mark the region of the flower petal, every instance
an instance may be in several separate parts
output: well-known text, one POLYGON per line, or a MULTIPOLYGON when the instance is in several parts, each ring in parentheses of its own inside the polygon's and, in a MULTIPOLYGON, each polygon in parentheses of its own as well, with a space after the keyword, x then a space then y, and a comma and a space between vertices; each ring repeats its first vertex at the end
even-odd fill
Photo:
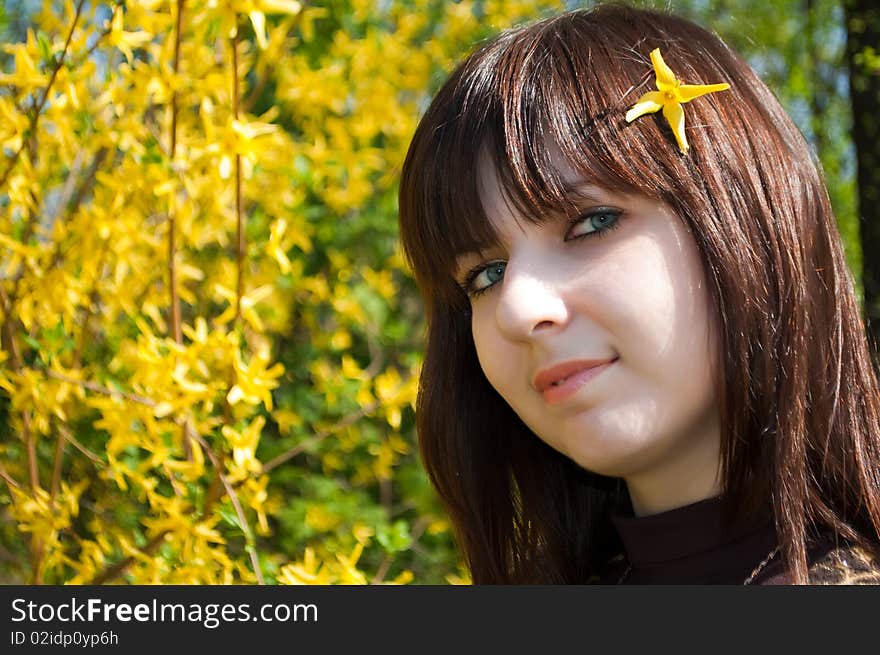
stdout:
POLYGON ((680 104, 676 103, 670 103, 663 106, 663 114, 670 126, 674 134, 682 154, 686 154, 689 147, 685 134, 685 123, 684 112, 680 104))
POLYGON ((281 13, 294 15, 299 13, 302 8, 302 4, 296 0, 261 0, 259 4, 263 12, 270 13, 281 13))
POLYGON ((720 84, 700 85, 681 85, 678 89, 679 98, 682 103, 687 102, 693 99, 709 93, 730 89, 730 85, 726 83, 718 83, 720 84))
POLYGON ((675 75, 663 59, 659 47, 651 51, 650 56, 654 69, 656 77, 656 83, 657 87, 660 91, 664 91, 673 89, 679 84, 675 75))
POLYGON ((626 122, 631 122, 637 118, 648 113, 653 113, 659 110, 662 106, 661 98, 662 94, 656 91, 645 93, 630 109, 625 116, 626 122))
POLYGON ((268 46, 265 25, 265 16, 262 11, 254 10, 249 12, 249 16, 253 27, 258 46, 261 50, 265 50, 268 46))

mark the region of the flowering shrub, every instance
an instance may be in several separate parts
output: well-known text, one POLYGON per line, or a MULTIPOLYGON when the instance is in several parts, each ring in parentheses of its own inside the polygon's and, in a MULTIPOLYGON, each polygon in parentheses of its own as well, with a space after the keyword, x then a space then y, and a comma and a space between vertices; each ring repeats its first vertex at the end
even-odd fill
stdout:
POLYGON ((460 55, 479 39, 556 4, 530 1, 356 0, 139 0, 116 4, 46 1, 22 41, 6 44, 0 57, 0 364, 0 513, 0 568, 4 582, 87 583, 466 583, 446 522, 417 460, 413 413, 423 325, 419 300, 396 243, 396 185, 405 150, 429 94, 460 55))

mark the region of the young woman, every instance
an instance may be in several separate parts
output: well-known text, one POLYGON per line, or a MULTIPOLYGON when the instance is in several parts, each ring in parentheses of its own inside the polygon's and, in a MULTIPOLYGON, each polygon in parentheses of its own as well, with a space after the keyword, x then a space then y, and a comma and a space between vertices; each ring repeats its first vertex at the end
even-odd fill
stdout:
POLYGON ((880 394, 877 376, 824 184, 803 137, 758 76, 715 35, 675 15, 609 5, 563 15, 504 33, 467 58, 441 88, 417 129, 405 163, 400 190, 401 241, 427 305, 428 331, 417 409, 420 447, 428 473, 451 517, 475 584, 880 582, 880 394))

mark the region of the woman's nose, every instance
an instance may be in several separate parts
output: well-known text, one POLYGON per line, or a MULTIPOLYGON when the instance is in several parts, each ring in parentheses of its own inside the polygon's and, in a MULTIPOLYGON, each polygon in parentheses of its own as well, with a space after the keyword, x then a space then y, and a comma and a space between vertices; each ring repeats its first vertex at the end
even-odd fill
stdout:
POLYGON ((500 290, 499 302, 496 308, 496 318, 500 331, 512 340, 522 340, 532 338, 541 332, 552 330, 564 324, 569 316, 557 283, 539 274, 534 270, 517 269, 508 263, 500 290))

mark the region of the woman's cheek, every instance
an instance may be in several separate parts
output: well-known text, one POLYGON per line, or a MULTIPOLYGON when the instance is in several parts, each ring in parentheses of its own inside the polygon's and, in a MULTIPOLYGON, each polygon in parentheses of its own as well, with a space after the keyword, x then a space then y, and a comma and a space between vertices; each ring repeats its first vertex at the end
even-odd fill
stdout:
POLYGON ((500 382, 504 377, 503 369, 505 360, 504 351, 504 341, 502 337, 494 326, 494 320, 485 306, 474 307, 472 322, 472 335, 481 368, 492 386, 501 393, 500 382))

